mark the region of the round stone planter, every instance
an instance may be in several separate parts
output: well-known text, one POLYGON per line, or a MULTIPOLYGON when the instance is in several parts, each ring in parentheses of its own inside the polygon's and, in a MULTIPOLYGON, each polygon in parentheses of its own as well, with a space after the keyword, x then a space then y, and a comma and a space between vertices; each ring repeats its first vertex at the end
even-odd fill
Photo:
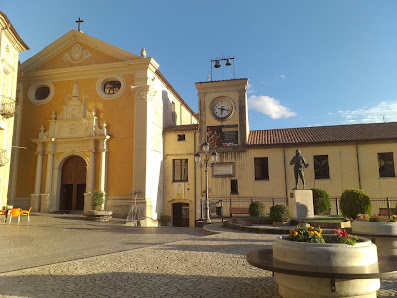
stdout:
POLYGON ((363 235, 369 238, 376 244, 378 251, 379 256, 393 255, 397 256, 397 222, 378 222, 356 221, 356 220, 352 222, 352 233, 355 234, 363 235))
MULTIPOLYGON (((359 241, 353 246, 336 243, 308 243, 285 240, 287 236, 283 236, 273 242, 273 258, 283 262, 295 264, 329 268, 331 272, 333 267, 350 267, 372 265, 378 262, 377 250, 375 245, 369 240, 365 238, 359 237, 359 241)), ((275 273, 274 276, 278 284, 280 295, 285 298, 292 297, 296 298, 305 297, 376 297, 376 292, 380 287, 380 279, 355 279, 351 280, 341 279, 335 279, 335 293, 331 289, 331 280, 328 278, 322 278, 291 275, 280 273, 275 273)), ((334 235, 323 236, 326 240, 330 241, 334 235)))
POLYGON ((98 221, 110 221, 112 217, 112 211, 96 210, 89 210, 86 215, 89 220, 98 221))

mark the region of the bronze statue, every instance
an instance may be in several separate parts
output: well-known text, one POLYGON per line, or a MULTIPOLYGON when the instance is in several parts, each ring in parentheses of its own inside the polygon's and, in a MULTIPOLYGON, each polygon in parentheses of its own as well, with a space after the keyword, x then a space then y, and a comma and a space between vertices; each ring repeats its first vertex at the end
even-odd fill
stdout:
POLYGON ((290 165, 294 165, 294 170, 296 185, 294 189, 298 189, 298 174, 301 179, 303 184, 303 189, 306 189, 305 186, 304 172, 304 168, 306 168, 310 165, 306 163, 299 149, 297 149, 296 152, 296 154, 292 159, 290 163, 290 165))

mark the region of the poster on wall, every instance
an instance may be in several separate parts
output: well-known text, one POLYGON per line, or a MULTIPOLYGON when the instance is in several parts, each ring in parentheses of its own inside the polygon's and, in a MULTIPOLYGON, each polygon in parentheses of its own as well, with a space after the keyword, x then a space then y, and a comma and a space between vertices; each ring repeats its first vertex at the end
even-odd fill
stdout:
POLYGON ((235 125, 229 125, 211 126, 207 126, 207 140, 211 147, 212 146, 234 146, 238 145, 238 126, 237 124, 235 125))
POLYGON ((175 186, 175 198, 179 200, 185 199, 184 198, 184 183, 176 183, 175 186))

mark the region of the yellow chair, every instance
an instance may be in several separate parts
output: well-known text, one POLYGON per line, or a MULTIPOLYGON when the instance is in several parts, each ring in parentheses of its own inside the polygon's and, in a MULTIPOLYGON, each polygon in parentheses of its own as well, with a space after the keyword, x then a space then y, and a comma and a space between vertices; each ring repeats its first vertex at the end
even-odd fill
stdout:
POLYGON ((28 222, 30 222, 30 212, 32 208, 31 206, 29 209, 30 210, 23 210, 21 211, 21 215, 27 215, 28 219, 28 222))
POLYGON ((13 217, 18 217, 18 223, 20 222, 21 208, 14 208, 10 210, 10 216, 9 214, 10 218, 9 223, 11 223, 12 216, 13 217))
POLYGON ((6 212, 8 211, 4 210, 0 210, 0 216, 3 215, 4 217, 4 222, 6 222, 6 215, 7 213, 6 212))

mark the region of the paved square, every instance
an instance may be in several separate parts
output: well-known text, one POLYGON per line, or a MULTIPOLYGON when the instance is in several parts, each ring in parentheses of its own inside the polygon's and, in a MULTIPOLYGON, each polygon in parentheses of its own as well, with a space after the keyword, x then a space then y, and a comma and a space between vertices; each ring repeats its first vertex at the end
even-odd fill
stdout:
MULTIPOLYGON (((207 235, 199 228, 176 228, 170 227, 148 228, 125 226, 123 221, 117 220, 107 223, 89 222, 81 215, 62 215, 34 214, 29 224, 24 217, 20 223, 1 223, 0 256, 2 261, 0 267, 0 297, 280 297, 271 273, 251 266, 245 261, 245 255, 250 251, 270 246, 276 235, 257 234, 234 232, 220 228, 217 224, 211 225, 211 229, 223 232, 221 234, 207 235)), ((383 280, 378 297, 397 296, 397 279, 383 280)))

